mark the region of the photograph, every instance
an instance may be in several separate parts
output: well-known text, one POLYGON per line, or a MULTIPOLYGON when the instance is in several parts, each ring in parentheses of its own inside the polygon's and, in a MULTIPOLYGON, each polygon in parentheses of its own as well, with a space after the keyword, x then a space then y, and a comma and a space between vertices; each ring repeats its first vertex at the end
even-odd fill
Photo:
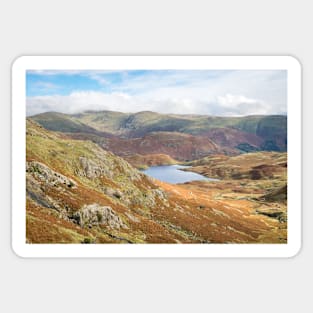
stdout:
POLYGON ((48 68, 25 68, 25 152, 25 244, 29 246, 61 244, 104 246, 138 244, 142 246, 150 244, 191 245, 208 246, 233 244, 237 246, 250 244, 279 246, 288 244, 288 144, 288 69, 186 68, 113 68, 48 68))

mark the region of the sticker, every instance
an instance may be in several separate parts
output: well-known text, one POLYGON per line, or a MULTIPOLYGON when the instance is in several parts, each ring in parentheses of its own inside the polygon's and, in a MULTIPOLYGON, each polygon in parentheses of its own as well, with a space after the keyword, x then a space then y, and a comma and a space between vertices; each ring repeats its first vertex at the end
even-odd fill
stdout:
POLYGON ((21 56, 12 65, 12 248, 17 255, 23 257, 291 257, 299 252, 301 245, 301 66, 295 58, 288 56, 21 56))

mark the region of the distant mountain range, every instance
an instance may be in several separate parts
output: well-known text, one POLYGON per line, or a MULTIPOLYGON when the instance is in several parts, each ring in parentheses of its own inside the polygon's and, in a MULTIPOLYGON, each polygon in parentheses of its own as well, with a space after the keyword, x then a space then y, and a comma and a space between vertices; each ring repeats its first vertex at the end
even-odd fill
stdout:
POLYGON ((54 112, 41 113, 30 118, 49 130, 61 132, 74 139, 90 140, 120 156, 127 157, 137 154, 144 155, 163 154, 180 161, 190 161, 214 154, 236 155, 244 152, 267 151, 274 151, 285 152, 287 148, 287 117, 283 115, 277 115, 233 117, 223 117, 200 115, 161 114, 154 112, 146 111, 135 113, 125 113, 109 111, 89 111, 79 114, 66 114, 54 112))

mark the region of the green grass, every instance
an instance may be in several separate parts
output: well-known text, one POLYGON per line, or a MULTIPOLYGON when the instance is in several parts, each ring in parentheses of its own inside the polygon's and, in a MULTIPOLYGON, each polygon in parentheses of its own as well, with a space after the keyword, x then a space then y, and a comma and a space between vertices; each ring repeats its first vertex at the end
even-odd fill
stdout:
MULTIPOLYGON (((240 117, 225 117, 198 115, 194 116, 186 115, 179 115, 161 114, 153 112, 126 113, 107 111, 95 112, 92 111, 83 113, 71 115, 53 112, 45 113, 30 117, 48 130, 70 133, 79 133, 88 139, 101 143, 105 138, 101 132, 105 132, 125 138, 143 137, 147 134, 158 132, 177 132, 195 135, 198 135, 206 132, 213 128, 233 128, 248 133, 256 135, 263 139, 263 143, 258 147, 262 150, 275 151, 286 151, 287 147, 287 117, 282 115, 273 115, 269 116, 255 115, 240 117)), ((251 151, 251 147, 243 147, 242 151, 246 152, 251 151)))
POLYGON ((69 115, 55 112, 49 112, 47 113, 39 114, 30 118, 35 121, 44 127, 49 130, 63 132, 68 132, 73 133, 78 132, 93 133, 97 131, 89 126, 81 122, 74 117, 69 115))

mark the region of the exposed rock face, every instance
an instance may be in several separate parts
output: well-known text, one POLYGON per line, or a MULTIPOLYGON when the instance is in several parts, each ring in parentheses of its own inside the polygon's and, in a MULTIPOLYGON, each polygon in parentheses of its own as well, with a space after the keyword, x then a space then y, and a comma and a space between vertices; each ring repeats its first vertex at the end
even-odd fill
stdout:
POLYGON ((122 199, 124 196, 124 194, 119 190, 114 189, 109 187, 103 187, 103 192, 107 195, 112 198, 118 199, 122 199))
POLYGON ((122 159, 107 152, 101 152, 98 156, 97 161, 91 159, 83 156, 79 157, 79 168, 77 174, 82 177, 87 177, 102 192, 115 200, 127 205, 140 205, 149 208, 156 206, 156 198, 166 201, 166 195, 156 188, 152 180, 142 173, 133 168, 129 163, 122 159), (116 185, 114 187, 108 186, 103 180, 103 179, 107 180, 108 179, 116 185))
MULTIPOLYGON (((67 190, 76 189, 76 183, 69 178, 53 170, 44 164, 36 161, 32 161, 26 163, 27 183, 26 188, 27 192, 27 196, 40 205, 47 208, 53 209, 59 212, 59 217, 68 220, 73 220, 82 227, 98 225, 105 225, 115 229, 125 228, 126 226, 114 210, 108 206, 101 206, 97 204, 88 205, 84 205, 82 209, 73 213, 71 208, 64 206, 64 204, 60 198, 56 196, 52 197, 48 195, 48 190, 58 190, 59 193, 63 193, 67 190)), ((91 165, 91 161, 87 163, 89 170, 94 170, 91 165)), ((114 196, 121 196, 118 192, 114 192, 114 196)))
POLYGON ((83 156, 79 157, 79 161, 81 170, 77 174, 81 176, 85 176, 88 178, 92 179, 104 176, 108 178, 113 179, 120 174, 127 174, 130 180, 140 180, 140 173, 132 168, 126 161, 111 154, 106 152, 102 153, 97 155, 98 157, 98 162, 91 159, 83 156))
POLYGON ((92 160, 89 159, 85 157, 80 157, 79 160, 84 175, 89 178, 94 178, 99 177, 103 175, 108 176, 108 177, 112 176, 112 172, 108 171, 109 170, 103 167, 102 167, 92 160))
POLYGON ((86 205, 80 210, 74 213, 72 218, 82 227, 86 226, 105 225, 111 228, 115 229, 126 228, 126 226, 121 219, 117 214, 111 207, 107 206, 101 206, 97 204, 93 204, 89 205, 86 205))
POLYGON ((36 203, 43 207, 53 209, 59 212, 61 218, 68 219, 68 212, 71 208, 68 206, 64 206, 60 198, 53 196, 63 193, 71 193, 71 191, 77 189, 77 184, 71 179, 53 170, 44 164, 36 161, 26 162, 26 195, 36 203), (53 190, 52 194, 48 192, 53 190))
POLYGON ((30 173, 37 179, 43 182, 48 185, 56 187, 60 185, 64 185, 71 188, 75 188, 76 186, 75 182, 71 179, 55 171, 54 171, 47 166, 39 162, 36 161, 26 162, 26 172, 30 173))
POLYGON ((28 174, 27 173, 26 188, 26 195, 36 203, 43 207, 53 209, 59 212, 62 212, 62 206, 60 206, 57 200, 53 199, 45 193, 46 189, 46 188, 41 185, 40 181, 36 180, 32 175, 28 174))

